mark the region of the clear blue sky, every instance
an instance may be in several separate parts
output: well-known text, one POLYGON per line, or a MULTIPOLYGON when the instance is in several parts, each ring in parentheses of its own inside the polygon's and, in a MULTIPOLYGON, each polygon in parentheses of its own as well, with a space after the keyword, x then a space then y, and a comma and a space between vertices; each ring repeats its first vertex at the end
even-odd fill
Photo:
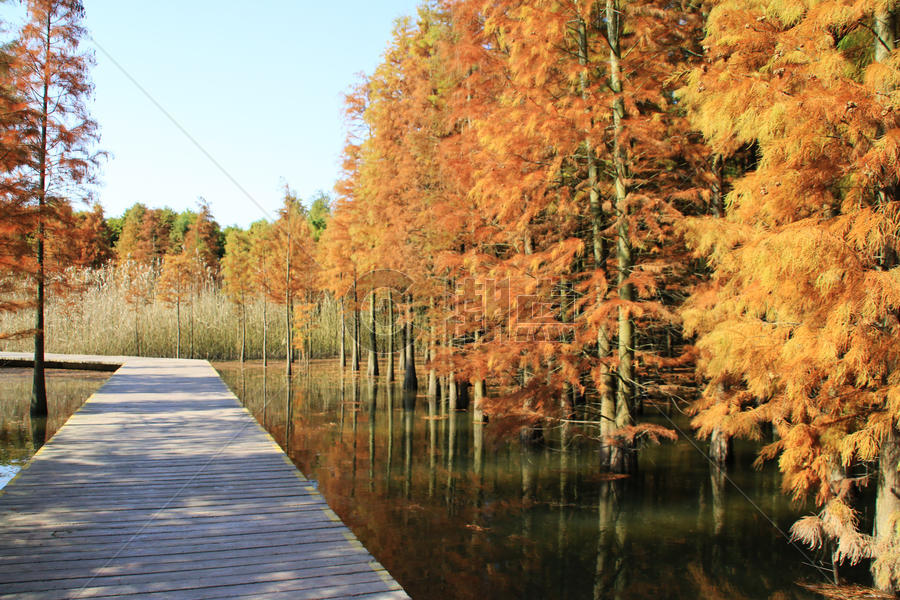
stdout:
MULTIPOLYGON (((286 180, 305 200, 321 189, 330 193, 340 171, 340 154, 344 138, 342 96, 362 72, 371 73, 382 57, 396 18, 415 14, 416 0, 390 0, 327 2, 307 0, 261 0, 254 2, 195 0, 140 2, 116 0, 85 0, 85 25, 98 46, 92 77, 96 88, 92 112, 101 127, 101 147, 112 155, 102 170, 99 198, 108 216, 117 216, 137 201, 152 207, 195 208, 200 195, 207 199, 220 225, 245 225, 274 213, 280 203, 281 183, 286 180), (226 170, 264 209, 260 209, 190 141, 112 61, 116 62, 226 170)), ((14 11, 8 6, 2 11, 8 20, 14 11)))

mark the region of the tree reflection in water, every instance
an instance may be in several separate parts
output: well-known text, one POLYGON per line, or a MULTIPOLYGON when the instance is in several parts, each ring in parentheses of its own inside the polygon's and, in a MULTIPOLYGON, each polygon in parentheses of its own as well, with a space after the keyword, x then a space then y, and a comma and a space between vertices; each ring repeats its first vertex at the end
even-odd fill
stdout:
MULTIPOLYGON (((294 373, 292 402, 284 377, 265 376, 262 367, 248 362, 242 387, 239 371, 227 363, 218 367, 233 390, 244 388, 243 403, 262 420, 265 390, 287 399, 285 411, 269 411, 269 429, 304 473, 316 481, 331 506, 414 598, 478 599, 686 598, 742 596, 748 598, 813 598, 793 583, 797 580, 819 581, 817 571, 803 564, 803 558, 740 494, 730 493, 724 479, 710 472, 707 460, 685 441, 642 450, 638 474, 626 479, 613 479, 603 472, 599 451, 573 423, 563 432, 547 427, 543 447, 524 446, 517 440, 496 440, 490 424, 474 423, 469 412, 453 410, 452 385, 440 399, 406 395, 399 387, 341 371, 334 364, 313 362, 310 374, 294 373)), ((737 448, 735 467, 728 475, 782 527, 786 529, 802 509, 794 508, 779 494, 777 473, 751 469, 754 448, 737 448)))
POLYGON ((83 403, 107 381, 111 373, 106 372, 47 369, 46 376, 48 403, 48 417, 31 419, 29 412, 32 378, 32 370, 25 368, 0 368, 0 489, 4 486, 14 475, 56 432, 83 403))

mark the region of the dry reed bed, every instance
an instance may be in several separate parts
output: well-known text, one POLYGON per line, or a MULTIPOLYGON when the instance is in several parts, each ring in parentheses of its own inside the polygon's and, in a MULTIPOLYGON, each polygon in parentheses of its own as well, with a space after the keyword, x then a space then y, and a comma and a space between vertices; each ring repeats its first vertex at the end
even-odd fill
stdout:
MULTIPOLYGON (((71 291, 65 295, 51 295, 48 299, 45 317, 47 352, 58 353, 175 357, 178 331, 176 307, 157 297, 158 270, 151 267, 131 271, 127 277, 124 269, 110 266, 68 273, 71 291)), ((239 359, 241 343, 240 308, 230 301, 218 283, 207 279, 190 294, 190 300, 182 303, 180 320, 181 340, 180 356, 221 360, 239 359)), ((284 357, 285 307, 255 297, 246 303, 246 359, 263 358, 263 313, 266 312, 268 357, 284 357)), ((339 302, 321 293, 316 299, 309 332, 312 358, 335 356, 338 351, 341 314, 339 302)), ((14 313, 0 314, 0 332, 27 330, 33 326, 34 318, 32 311, 27 310, 14 313)), ((30 339, 0 341, 0 351, 31 351, 33 347, 30 339)))

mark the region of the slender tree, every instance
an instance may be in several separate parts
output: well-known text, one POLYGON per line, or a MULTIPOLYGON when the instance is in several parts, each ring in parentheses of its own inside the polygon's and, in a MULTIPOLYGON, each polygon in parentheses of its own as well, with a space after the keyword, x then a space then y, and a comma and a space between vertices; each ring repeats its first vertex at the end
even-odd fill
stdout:
POLYGON ((176 358, 181 358, 181 308, 184 303, 193 301, 192 291, 193 287, 193 265, 189 256, 183 253, 165 255, 159 279, 157 283, 157 297, 176 309, 176 358))
POLYGON ((240 338, 241 342, 240 353, 240 361, 244 362, 246 355, 246 305, 251 295, 252 290, 253 270, 252 243, 248 233, 238 230, 233 230, 226 235, 225 254, 222 263, 225 287, 226 292, 239 311, 240 338))
MULTIPOLYGON (((285 367, 288 377, 292 372, 295 325, 306 326, 305 322, 296 323, 294 310, 296 302, 311 293, 319 276, 315 256, 315 248, 304 208, 299 198, 285 185, 282 209, 279 209, 279 218, 271 227, 270 251, 266 259, 266 268, 269 272, 268 279, 272 284, 269 291, 271 300, 284 306, 285 328, 285 367)), ((302 343, 302 337, 296 341, 302 343)))
POLYGON ((27 19, 12 50, 11 68, 16 89, 22 98, 25 124, 20 131, 22 145, 27 149, 28 162, 22 173, 26 181, 23 191, 35 212, 34 251, 36 266, 34 274, 36 309, 34 344, 35 356, 31 410, 32 416, 45 416, 47 412, 44 369, 46 284, 45 251, 48 235, 63 235, 63 229, 52 227, 56 217, 69 198, 81 193, 82 185, 90 181, 96 157, 94 147, 98 137, 96 124, 89 116, 85 103, 92 90, 88 75, 93 58, 79 47, 86 33, 81 24, 85 12, 80 0, 28 0, 27 19))
POLYGON ((262 324, 263 328, 262 351, 263 366, 267 367, 268 363, 268 305, 269 299, 272 295, 270 272, 267 266, 266 259, 271 247, 271 225, 266 221, 257 221, 251 225, 249 233, 251 246, 250 252, 253 265, 251 269, 255 290, 261 297, 263 305, 262 324))

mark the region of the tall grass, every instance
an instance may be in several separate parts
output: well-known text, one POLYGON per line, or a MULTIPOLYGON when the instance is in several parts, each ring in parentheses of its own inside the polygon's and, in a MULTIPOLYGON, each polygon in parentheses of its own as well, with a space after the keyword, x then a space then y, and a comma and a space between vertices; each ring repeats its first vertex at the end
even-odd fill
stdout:
MULTIPOLYGON (((126 270, 108 266, 98 269, 88 269, 70 273, 69 279, 74 291, 65 296, 49 297, 45 313, 46 352, 109 355, 129 355, 175 357, 178 326, 176 307, 157 298, 158 270, 149 266, 126 270)), ((180 313, 181 347, 180 356, 221 360, 239 359, 241 345, 240 308, 230 302, 220 285, 213 280, 207 280, 197 287, 190 300, 182 303, 180 313)), ((312 358, 332 357, 338 354, 341 316, 339 303, 331 296, 322 294, 316 297, 308 331, 312 358)), ((246 304, 246 357, 251 359, 263 357, 263 300, 257 297, 246 304)), ((285 307, 269 302, 266 307, 267 349, 269 358, 283 357, 285 352, 285 307)), ((0 315, 0 331, 19 331, 33 327, 34 318, 31 310, 0 315)), ((32 351, 31 339, 0 341, 0 351, 32 351)), ((303 325, 294 323, 303 338, 308 334, 303 325)))

